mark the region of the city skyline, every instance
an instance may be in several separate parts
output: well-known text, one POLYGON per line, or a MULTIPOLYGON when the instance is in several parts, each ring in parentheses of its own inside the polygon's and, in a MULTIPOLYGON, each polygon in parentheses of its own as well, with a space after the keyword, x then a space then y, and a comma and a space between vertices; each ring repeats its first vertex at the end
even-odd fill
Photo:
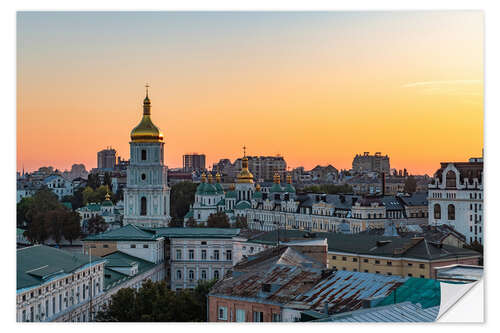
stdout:
POLYGON ((83 163, 89 170, 97 165, 96 152, 110 145, 125 159, 129 159, 130 130, 140 122, 145 82, 151 84, 152 119, 165 135, 165 163, 171 168, 182 167, 182 154, 194 151, 206 154, 208 167, 222 158, 235 159, 242 156, 242 146, 247 145, 249 155, 283 155, 291 168, 331 164, 339 169, 350 169, 355 155, 367 151, 390 156, 391 168, 406 169, 411 173, 433 175, 442 161, 467 160, 481 155, 483 144, 483 14, 476 11, 442 12, 331 12, 202 13, 198 12, 128 13, 18 13, 17 152, 17 169, 31 171, 50 165, 61 170, 68 169, 75 163, 83 163))

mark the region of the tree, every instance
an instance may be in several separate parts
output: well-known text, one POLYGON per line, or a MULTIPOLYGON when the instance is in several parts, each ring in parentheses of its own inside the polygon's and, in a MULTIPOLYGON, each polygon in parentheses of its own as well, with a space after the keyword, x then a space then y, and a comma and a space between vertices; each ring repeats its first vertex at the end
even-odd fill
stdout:
POLYGON ((328 184, 322 184, 320 185, 314 185, 308 186, 303 189, 304 192, 309 193, 315 193, 336 194, 342 193, 346 194, 353 193, 353 191, 352 186, 351 186, 347 184, 340 185, 328 184))
POLYGON ((230 225, 228 216, 223 212, 218 212, 214 214, 210 214, 207 220, 207 227, 214 228, 230 228, 230 225))
POLYGON ((104 201, 105 199, 106 194, 109 193, 109 187, 106 185, 102 185, 95 189, 95 190, 88 186, 84 189, 82 193, 83 199, 83 204, 85 205, 89 203, 98 203, 104 201))
POLYGON ((109 186, 108 187, 108 188, 112 188, 111 179, 111 174, 109 172, 105 172, 104 177, 103 185, 109 186))
POLYGON ((102 216, 97 215, 92 217, 87 221, 87 232, 90 234, 95 234, 103 232, 107 230, 108 228, 108 224, 107 224, 102 216))
POLYGON ((99 187, 100 183, 99 178, 97 174, 92 174, 92 173, 88 175, 87 182, 87 186, 93 189, 97 189, 99 187))
POLYGON ((406 178, 404 185, 404 191, 407 193, 414 193, 416 192, 417 184, 416 180, 414 176, 410 176, 406 178))
POLYGON ((236 218, 235 227, 238 228, 242 229, 246 229, 248 228, 247 219, 246 217, 239 216, 236 218))
POLYGON ((71 243, 72 245, 72 241, 78 238, 81 234, 80 215, 77 213, 73 211, 69 212, 68 210, 67 214, 68 214, 64 223, 62 232, 65 239, 71 243))
POLYGON ((172 186, 171 193, 170 201, 171 215, 173 219, 180 219, 182 220, 189 210, 190 206, 194 201, 197 184, 187 181, 183 181, 185 182, 180 182, 172 186))
POLYGON ((72 209, 75 210, 82 207, 84 205, 83 202, 83 188, 79 188, 75 190, 73 195, 63 197, 61 201, 63 202, 67 202, 71 203, 72 209))
POLYGON ((193 217, 190 217, 186 222, 186 227, 196 227, 198 226, 196 222, 193 217))
POLYGON ((207 304, 207 296, 215 281, 200 281, 194 291, 184 290, 178 292, 174 292, 168 289, 165 281, 155 282, 148 280, 137 290, 132 288, 123 288, 111 297, 111 301, 96 316, 97 321, 118 322, 206 322, 207 304))
POLYGON ((34 198, 32 197, 23 197, 19 203, 17 203, 16 210, 16 221, 17 227, 22 227, 26 226, 27 222, 26 219, 26 215, 29 210, 33 204, 34 198))

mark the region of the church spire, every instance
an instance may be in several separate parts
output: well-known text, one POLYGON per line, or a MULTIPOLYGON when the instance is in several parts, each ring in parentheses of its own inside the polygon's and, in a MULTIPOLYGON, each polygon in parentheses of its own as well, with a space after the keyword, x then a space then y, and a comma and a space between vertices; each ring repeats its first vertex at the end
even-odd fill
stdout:
POLYGON ((146 89, 146 96, 143 103, 143 114, 146 115, 150 115, 151 113, 151 103, 148 94, 148 88, 151 87, 147 84, 145 85, 146 89))

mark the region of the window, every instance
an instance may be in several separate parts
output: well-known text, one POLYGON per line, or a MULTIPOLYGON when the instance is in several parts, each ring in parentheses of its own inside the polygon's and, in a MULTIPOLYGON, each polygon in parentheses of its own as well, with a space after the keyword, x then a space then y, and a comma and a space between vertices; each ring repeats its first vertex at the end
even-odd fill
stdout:
POLYGON ((387 261, 387 265, 390 266, 392 266, 392 262, 391 261, 387 261))
POLYGON ((206 270, 202 270, 201 273, 201 278, 202 280, 206 280, 207 278, 207 272, 206 270))
POLYGON ((192 260, 194 259, 194 250, 192 249, 190 249, 188 253, 189 253, 189 259, 192 260))
POLYGON ((419 268, 424 269, 425 267, 425 265, 423 264, 419 264, 419 268))
POLYGON ((281 322, 281 314, 277 313, 272 313, 272 322, 281 322))
POLYGON ((392 273, 390 272, 387 273, 388 276, 392 276, 392 273))
POLYGON ((202 260, 206 260, 207 258, 207 252, 206 250, 202 250, 201 252, 201 256, 202 260))
POLYGON ((181 270, 177 270, 176 272, 176 276, 177 280, 181 280, 182 278, 182 274, 181 270))
POLYGON ((357 262, 359 260, 356 258, 352 258, 353 263, 354 262, 357 262))
POLYGON ((454 172, 450 170, 450 171, 447 172, 446 177, 446 187, 449 188, 455 188, 456 186, 456 176, 455 172, 454 172))
POLYGON ((420 275, 420 278, 425 278, 425 276, 424 275, 420 275))
POLYGON ((26 301, 26 295, 23 295, 22 297, 22 301, 26 301))
POLYGON ((130 248, 136 248, 136 244, 132 244, 131 243, 130 248))
POLYGON ((22 322, 25 322, 26 320, 26 310, 23 310, 22 313, 22 322))
POLYGON ((143 180, 143 182, 146 178, 146 174, 142 173, 141 176, 141 180, 143 180))
POLYGON ((189 270, 188 274, 189 280, 194 280, 194 272, 193 270, 189 270))
POLYGON ((218 317, 219 320, 227 320, 227 307, 219 306, 218 317))
POLYGON ((435 204, 434 207, 434 219, 440 219, 441 217, 441 208, 439 204, 435 204))
POLYGON ((374 272, 377 274, 380 274, 380 272, 378 271, 374 272))
POLYGON ((143 244, 143 248, 149 248, 149 245, 147 244, 143 244))
POLYGON ((180 249, 177 249, 176 252, 176 258, 177 260, 181 260, 182 258, 182 254, 180 249))
POLYGON ((141 160, 145 161, 147 158, 147 152, 144 148, 142 151, 141 149, 141 160))
POLYGON ((232 252, 231 250, 227 250, 226 253, 226 260, 230 261, 231 259, 232 261, 232 252))
POLYGON ((254 310, 253 315, 253 321, 256 322, 263 322, 263 312, 255 312, 254 310))
POLYGON ((345 261, 348 259, 346 257, 342 257, 342 260, 345 261))
POLYGON ((411 263, 406 264, 410 267, 414 265, 411 263))
POLYGON ((219 250, 214 250, 214 260, 219 260, 219 250))
POLYGON ((408 273, 408 277, 412 277, 412 274, 410 273, 408 273))
POLYGON ((103 247, 104 248, 108 248, 109 247, 108 244, 104 244, 103 247))
POLYGON ((380 261, 379 260, 375 260, 375 264, 380 264, 380 261))
POLYGON ((455 206, 453 204, 449 204, 448 207, 448 220, 455 220, 455 206))
POLYGON ((332 256, 331 258, 332 260, 336 260, 336 256, 332 256))
POLYGON ((368 270, 365 269, 364 272, 367 273, 368 273, 368 270))
POLYGON ((241 309, 236 309, 236 322, 245 322, 245 310, 241 309))
POLYGON ((218 280, 219 278, 219 271, 218 270, 214 270, 214 279, 218 280))
POLYGON ((147 199, 144 197, 142 197, 141 200, 141 206, 140 215, 143 216, 147 215, 147 199))
POLYGON ((364 263, 368 263, 370 261, 368 259, 364 259, 363 261, 364 263))

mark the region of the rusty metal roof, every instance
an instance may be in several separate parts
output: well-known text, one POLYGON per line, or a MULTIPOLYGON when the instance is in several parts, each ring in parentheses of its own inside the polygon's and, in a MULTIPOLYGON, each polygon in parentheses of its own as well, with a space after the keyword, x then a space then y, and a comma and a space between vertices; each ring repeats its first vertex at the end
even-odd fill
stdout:
POLYGON ((387 276, 378 274, 344 271, 336 271, 327 278, 319 282, 312 288, 303 294, 298 296, 286 306, 304 310, 309 309, 321 312, 324 312, 326 302, 328 305, 328 313, 331 314, 356 310, 363 307, 363 301, 387 296, 394 290, 403 284, 408 278, 397 276, 387 276))
POLYGON ((211 290, 210 295, 219 296, 229 296, 235 298, 243 298, 249 301, 284 304, 311 288, 321 279, 323 268, 321 264, 291 248, 287 247, 274 252, 266 251, 260 258, 249 261, 242 265, 235 266, 232 272, 222 280, 215 284, 211 290))

